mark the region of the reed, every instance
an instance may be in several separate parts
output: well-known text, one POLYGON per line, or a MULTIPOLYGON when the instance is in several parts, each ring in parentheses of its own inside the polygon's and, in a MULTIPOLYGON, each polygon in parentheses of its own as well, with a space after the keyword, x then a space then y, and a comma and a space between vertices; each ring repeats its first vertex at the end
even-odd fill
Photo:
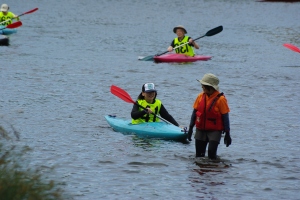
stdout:
POLYGON ((45 173, 45 169, 38 167, 35 169, 30 169, 29 167, 25 167, 28 162, 24 158, 27 152, 31 150, 30 148, 26 146, 19 149, 16 145, 9 145, 3 142, 8 139, 8 134, 2 126, 0 126, 0 200, 9 200, 7 199, 16 200, 56 200, 65 199, 66 195, 63 190, 58 187, 63 184, 53 180, 49 180, 42 174, 48 174, 52 172, 53 168, 49 168, 50 171, 45 173))

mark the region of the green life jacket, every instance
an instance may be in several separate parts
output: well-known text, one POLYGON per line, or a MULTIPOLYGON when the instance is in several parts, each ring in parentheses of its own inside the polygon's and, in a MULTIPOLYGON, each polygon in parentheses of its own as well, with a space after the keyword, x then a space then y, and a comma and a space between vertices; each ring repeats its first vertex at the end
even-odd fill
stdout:
MULTIPOLYGON (((193 56, 195 55, 194 50, 192 46, 188 44, 186 44, 176 49, 175 50, 177 54, 184 54, 188 56, 193 56)), ((174 49, 175 47, 188 42, 188 38, 190 37, 186 36, 180 41, 179 42, 178 37, 174 39, 174 49)))
MULTIPOLYGON (((8 21, 5 23, 0 24, 0 25, 5 26, 6 26, 12 23, 12 20, 9 20, 10 19, 14 18, 15 16, 12 12, 8 12, 5 16, 2 11, 1 13, 0 11, 0 22, 4 22, 4 21, 8 20, 10 21, 8 21)), ((17 20, 20 18, 16 18, 17 20)))
MULTIPOLYGON (((144 108, 149 107, 157 116, 160 111, 161 107, 162 104, 160 100, 156 99, 155 98, 155 102, 152 104, 147 103, 146 100, 142 99, 137 101, 139 105, 143 106, 144 108)), ((142 117, 137 119, 136 120, 132 119, 132 124, 137 124, 147 122, 159 122, 159 118, 158 118, 152 114, 146 114, 142 117)), ((143 108, 139 108, 139 110, 143 110, 143 108)))

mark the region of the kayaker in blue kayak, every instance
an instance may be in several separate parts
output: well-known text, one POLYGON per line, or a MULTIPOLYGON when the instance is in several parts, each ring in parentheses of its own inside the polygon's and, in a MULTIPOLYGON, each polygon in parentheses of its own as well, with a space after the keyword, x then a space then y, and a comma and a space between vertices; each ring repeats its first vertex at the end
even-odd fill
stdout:
POLYGON ((13 19, 17 19, 15 20, 19 21, 19 17, 17 16, 13 13, 9 11, 7 10, 9 10, 9 6, 6 4, 2 4, 1 7, 0 12, 1 10, 0 15, 0 25, 5 26, 11 24, 13 19))
POLYGON ((131 113, 132 120, 132 124, 137 124, 147 122, 156 122, 160 121, 158 117, 155 115, 159 115, 163 118, 176 126, 180 126, 179 125, 175 120, 168 112, 159 99, 156 99, 157 93, 155 86, 153 83, 145 83, 142 87, 142 91, 138 97, 136 103, 142 106, 147 109, 140 108, 138 105, 134 104, 131 113))
POLYGON ((195 141, 196 157, 204 157, 206 152, 206 147, 208 143, 208 157, 211 159, 217 159, 217 149, 221 139, 221 135, 225 132, 224 142, 227 147, 231 144, 230 129, 229 114, 230 110, 226 99, 223 93, 219 93, 219 79, 213 74, 209 73, 204 75, 202 79, 198 80, 201 84, 203 91, 198 96, 195 101, 193 106, 193 110, 189 127, 188 136, 188 140, 191 141, 192 134, 194 125, 196 125, 195 141))
POLYGON ((177 25, 179 26, 174 27, 173 32, 176 33, 177 37, 173 40, 167 50, 170 52, 172 52, 175 47, 176 49, 175 50, 177 54, 184 54, 188 56, 193 56, 195 55, 193 47, 197 49, 199 49, 199 45, 190 37, 186 35, 187 33, 186 29, 181 25, 177 25), (184 45, 178 48, 177 49, 176 47, 181 45, 185 43, 188 43, 184 45))

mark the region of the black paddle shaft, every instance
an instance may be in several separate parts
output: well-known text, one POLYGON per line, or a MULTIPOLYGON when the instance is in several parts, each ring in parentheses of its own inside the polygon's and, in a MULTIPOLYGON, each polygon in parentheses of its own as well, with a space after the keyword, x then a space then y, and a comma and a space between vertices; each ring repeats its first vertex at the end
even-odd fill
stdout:
MULTIPOLYGON (((204 35, 197 38, 193 39, 195 41, 206 36, 212 36, 219 33, 223 30, 223 26, 219 26, 215 28, 210 30, 204 35)), ((156 56, 160 56, 169 52, 167 51, 164 52, 159 54, 156 54, 156 56)))

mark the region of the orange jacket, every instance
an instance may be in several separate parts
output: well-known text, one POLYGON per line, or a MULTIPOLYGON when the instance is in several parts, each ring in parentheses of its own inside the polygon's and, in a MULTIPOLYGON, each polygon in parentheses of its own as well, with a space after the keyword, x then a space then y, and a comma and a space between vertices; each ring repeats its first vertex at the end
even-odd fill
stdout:
POLYGON ((195 123, 197 128, 201 130, 224 130, 224 127, 222 118, 222 114, 226 114, 226 113, 230 112, 225 96, 217 91, 216 90, 213 94, 208 97, 204 92, 200 93, 195 101, 194 106, 194 110, 195 108, 197 110, 196 115, 196 119, 195 123))

